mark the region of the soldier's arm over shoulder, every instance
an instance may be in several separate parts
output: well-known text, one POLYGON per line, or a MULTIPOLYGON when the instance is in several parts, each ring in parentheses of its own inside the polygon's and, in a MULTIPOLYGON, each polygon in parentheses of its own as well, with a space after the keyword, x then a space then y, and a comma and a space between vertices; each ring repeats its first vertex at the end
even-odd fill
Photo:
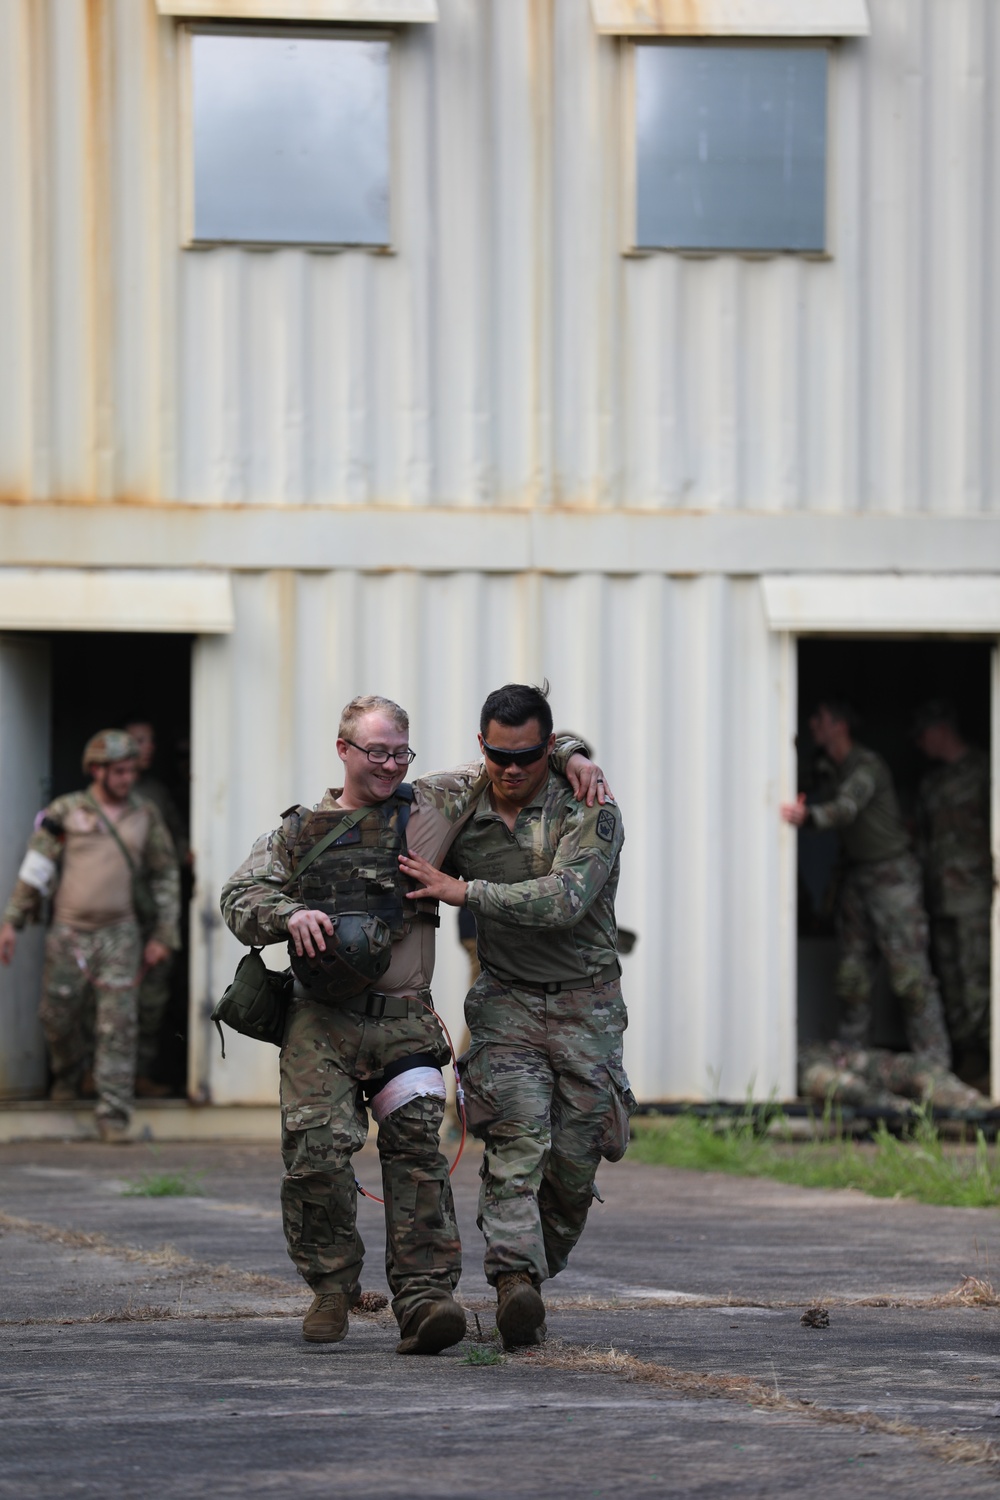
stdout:
POLYGON ((624 841, 623 822, 617 805, 610 802, 590 808, 571 800, 566 806, 563 824, 549 873, 528 881, 508 884, 473 880, 468 885, 467 905, 472 912, 506 925, 563 929, 575 926, 594 903, 610 877, 624 841))
POLYGON ((288 851, 308 809, 295 807, 284 814, 280 828, 259 836, 246 859, 223 886, 220 903, 223 919, 238 940, 249 946, 261 946, 285 940, 287 934, 287 922, 293 913, 305 907, 282 889, 292 874, 288 851))
POLYGON ((46 808, 38 825, 30 835, 14 888, 2 917, 18 930, 39 917, 44 899, 51 897, 58 882, 65 838, 64 819, 69 810, 67 798, 61 797, 46 808))
POLYGON ((180 876, 177 852, 166 822, 157 805, 151 801, 145 803, 150 818, 149 829, 144 850, 144 863, 150 886, 157 906, 158 916, 156 926, 151 936, 169 948, 176 950, 180 948, 180 876))
POLYGON ((810 810, 813 823, 821 830, 833 829, 850 825, 871 801, 875 793, 877 784, 874 767, 861 763, 840 785, 835 798, 827 802, 811 805, 810 810))

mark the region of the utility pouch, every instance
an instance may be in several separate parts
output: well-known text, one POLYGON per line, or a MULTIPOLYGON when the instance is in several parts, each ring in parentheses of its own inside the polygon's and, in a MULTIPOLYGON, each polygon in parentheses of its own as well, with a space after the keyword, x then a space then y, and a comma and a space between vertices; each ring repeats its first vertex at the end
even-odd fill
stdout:
POLYGON ((225 1059, 225 1045, 221 1022, 239 1033, 281 1047, 283 1043, 286 1015, 291 998, 293 978, 289 970, 277 972, 268 969, 261 957, 261 949, 252 948, 240 961, 232 981, 212 1011, 211 1018, 219 1032, 222 1054, 225 1059))
POLYGON ((151 888, 144 875, 133 869, 132 876, 132 893, 134 910, 143 940, 147 942, 155 930, 159 919, 158 907, 151 888))

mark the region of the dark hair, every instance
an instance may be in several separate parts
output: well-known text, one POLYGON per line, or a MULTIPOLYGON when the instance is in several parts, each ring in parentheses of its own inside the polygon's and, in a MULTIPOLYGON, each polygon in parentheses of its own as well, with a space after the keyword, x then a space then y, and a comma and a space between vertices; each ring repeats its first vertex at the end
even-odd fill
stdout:
POLYGON ((960 733, 958 716, 954 702, 946 698, 927 700, 917 709, 912 733, 918 735, 932 725, 946 725, 956 734, 960 733))
POLYGON ((861 717, 855 708, 848 700, 835 697, 823 697, 818 700, 816 709, 826 708, 831 718, 844 723, 847 727, 852 736, 858 731, 862 723, 861 717))
POLYGON ((552 712, 547 700, 549 685, 546 679, 541 688, 524 684, 510 683, 492 692, 483 703, 480 720, 480 732, 486 737, 489 724, 494 721, 506 727, 518 727, 535 718, 538 722, 544 740, 549 738, 553 728, 552 712))

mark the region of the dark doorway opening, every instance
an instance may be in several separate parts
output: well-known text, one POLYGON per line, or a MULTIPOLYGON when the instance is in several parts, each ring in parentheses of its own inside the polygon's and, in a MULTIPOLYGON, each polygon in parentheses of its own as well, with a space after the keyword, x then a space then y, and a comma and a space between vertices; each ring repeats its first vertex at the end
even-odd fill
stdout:
POLYGON ((189 858, 191 657, 193 637, 188 635, 66 632, 50 636, 52 677, 51 788, 53 797, 85 786, 80 757, 84 744, 96 731, 137 721, 152 724, 157 745, 150 773, 160 782, 175 810, 181 861, 181 950, 174 961, 155 1077, 180 1098, 186 1095, 187 1076, 189 912, 194 876, 189 858))
MULTIPOLYGON (((905 818, 912 823, 920 782, 931 766, 915 745, 912 730, 916 708, 928 699, 949 699, 954 704, 964 737, 972 744, 989 751, 991 646, 978 640, 800 637, 798 644, 798 768, 799 788, 808 792, 815 780, 815 751, 807 722, 819 699, 834 698, 849 701, 862 717, 856 739, 878 752, 890 766, 905 818)), ((798 1043, 826 1040, 835 1033, 839 1017, 834 985, 837 953, 834 929, 838 843, 837 834, 806 829, 798 836, 798 1043)), ((903 1049, 906 1045, 899 1008, 882 976, 874 1008, 872 1045, 903 1049)))

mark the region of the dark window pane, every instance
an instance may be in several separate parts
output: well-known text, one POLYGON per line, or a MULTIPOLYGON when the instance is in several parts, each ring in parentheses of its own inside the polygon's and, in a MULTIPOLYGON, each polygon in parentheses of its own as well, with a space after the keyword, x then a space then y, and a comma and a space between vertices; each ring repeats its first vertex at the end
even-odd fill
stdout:
POLYGON ((636 47, 637 245, 641 247, 819 251, 825 248, 825 186, 827 53, 825 48, 694 45, 640 45, 636 47))
POLYGON ((352 39, 201 34, 192 36, 195 239, 276 243, 387 244, 389 240, 389 42, 352 39))

